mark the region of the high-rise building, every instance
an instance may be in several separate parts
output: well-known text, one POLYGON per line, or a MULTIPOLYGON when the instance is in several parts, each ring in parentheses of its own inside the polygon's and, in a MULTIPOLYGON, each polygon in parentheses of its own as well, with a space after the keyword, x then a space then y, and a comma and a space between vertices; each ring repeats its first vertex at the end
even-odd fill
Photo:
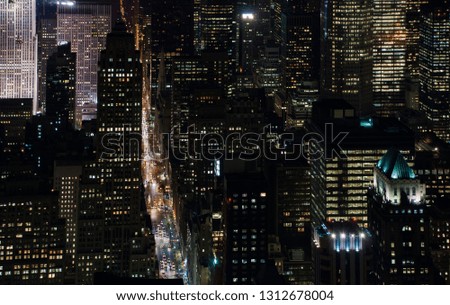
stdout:
POLYGON ((46 81, 47 63, 49 56, 55 52, 57 47, 57 30, 56 7, 56 1, 44 0, 40 1, 37 1, 37 19, 38 51, 37 55, 38 83, 38 104, 44 113, 46 109, 45 101, 46 103, 46 81))
POLYGON ((319 28, 319 9, 310 9, 309 7, 297 6, 286 1, 282 4, 281 23, 281 52, 282 82, 283 88, 289 91, 295 91, 300 84, 305 81, 317 81, 319 78, 320 63, 319 52, 320 48, 319 39, 320 35, 319 28))
POLYGON ((372 0, 346 0, 342 1, 326 0, 322 4, 321 50, 321 68, 322 96, 330 98, 343 98, 354 107, 358 115, 366 115, 372 113, 372 73, 373 57, 372 18, 373 4, 372 0))
POLYGON ((414 81, 418 79, 419 75, 419 63, 418 59, 419 53, 419 39, 420 35, 419 32, 420 24, 423 12, 423 6, 427 4, 431 0, 406 0, 406 26, 407 34, 406 41, 407 45, 406 52, 406 76, 409 81, 414 81))
POLYGON ((430 219, 430 236, 431 256, 440 276, 443 278, 446 284, 450 284, 450 238, 449 240, 450 232, 450 200, 448 196, 447 198, 441 198, 435 201, 431 207, 429 207, 430 219))
POLYGON ((149 77, 146 81, 150 83, 151 99, 155 101, 161 91, 170 90, 172 59, 182 55, 193 55, 194 49, 194 25, 198 27, 198 24, 194 24, 194 2, 189 0, 176 1, 174 0, 140 0, 143 40, 141 48, 144 52, 143 60, 144 68, 146 72, 145 76, 149 77))
POLYGON ((74 283, 75 278, 76 256, 77 219, 77 210, 79 207, 80 197, 80 181, 82 173, 82 167, 81 162, 69 162, 57 161, 55 163, 53 177, 53 189, 58 192, 58 214, 59 218, 64 219, 66 226, 65 246, 66 250, 65 265, 65 283, 74 283))
POLYGON ((439 145, 435 142, 429 142, 430 146, 427 150, 419 151, 416 153, 414 170, 426 186, 426 198, 428 204, 432 204, 437 200, 443 197, 450 197, 450 148, 443 145, 439 145))
POLYGON ((271 202, 269 198, 267 182, 261 174, 248 174, 243 173, 226 176, 225 181, 224 223, 226 228, 225 241, 225 261, 224 284, 247 284, 252 283, 258 272, 267 263, 268 255, 268 249, 267 212, 271 202))
POLYGON ((373 90, 374 106, 378 115, 385 116, 392 116, 399 110, 405 107, 405 74, 407 37, 406 24, 406 0, 373 0, 373 39, 374 43, 373 48, 373 90))
POLYGON ((0 33, 0 98, 33 98, 33 113, 36 113, 38 109, 37 102, 37 48, 36 25, 36 0, 15 0, 13 1, 1 1, 0 6, 0 28, 2 29, 0 33))
POLYGON ((289 93, 287 98, 286 115, 286 128, 301 128, 305 126, 307 121, 311 118, 312 112, 313 103, 319 99, 319 82, 304 82, 298 86, 296 91, 289 93))
POLYGON ((151 278, 154 274, 154 256, 151 252, 151 232, 149 227, 142 185, 140 152, 141 142, 142 110, 142 68, 139 51, 135 50, 133 34, 126 32, 125 23, 118 23, 107 37, 106 48, 101 54, 99 65, 98 141, 97 161, 85 165, 81 182, 81 200, 78 212, 77 257, 77 283, 91 283, 94 272, 108 272, 121 277, 151 278))
POLYGON ((0 124, 3 125, 4 133, 5 147, 9 147, 11 148, 15 146, 18 147, 23 146, 25 142, 25 130, 26 122, 31 118, 32 114, 33 100, 31 99, 0 99, 0 124))
POLYGON ((76 93, 76 54, 72 52, 70 43, 62 44, 58 47, 56 52, 50 56, 46 65, 46 104, 46 115, 57 125, 70 125, 75 126, 75 119, 76 107, 75 103, 76 93))
POLYGON ((268 96, 272 97, 276 91, 280 90, 281 86, 281 72, 280 51, 280 47, 276 44, 274 40, 268 40, 264 46, 263 51, 261 51, 258 60, 256 67, 256 79, 255 81, 258 88, 263 88, 268 96))
POLYGON ((287 245, 291 242, 296 243, 300 237, 310 233, 310 222, 311 182, 310 167, 304 159, 279 162, 276 169, 276 208, 277 230, 280 240, 283 245, 287 245))
POLYGON ((383 284, 431 284, 433 280, 433 271, 430 253, 429 220, 425 202, 425 185, 421 183, 402 155, 398 150, 392 149, 387 152, 377 164, 374 170, 373 186, 369 191, 369 228, 374 238, 374 271, 377 282, 383 284))
POLYGON ((105 0, 99 0, 95 1, 74 1, 60 2, 57 6, 57 44, 70 42, 72 51, 77 54, 76 63, 76 103, 75 126, 80 129, 82 120, 89 120, 96 117, 97 93, 97 79, 98 63, 101 50, 105 49, 106 35, 111 31, 111 6, 109 1, 105 0))
POLYGON ((311 207, 311 219, 313 228, 320 226, 323 222, 335 220, 352 220, 357 222, 360 226, 367 227, 367 189, 372 181, 373 167, 389 148, 395 147, 402 151, 412 166, 414 153, 414 136, 413 132, 393 118, 384 118, 362 119, 356 117, 354 108, 342 100, 322 100, 313 104, 312 123, 308 125, 308 131, 316 133, 322 136, 322 141, 313 140, 309 144, 307 150, 314 161, 311 165, 312 184, 311 189, 312 198, 311 207), (340 136, 341 141, 338 147, 330 143, 332 139, 336 139, 340 136))
POLYGON ((65 272, 64 264, 65 260, 65 222, 58 214, 58 194, 54 191, 48 191, 45 185, 26 177, 18 177, 3 182, 0 191, 0 222, 4 225, 0 226, 0 284, 63 284, 65 272))
POLYGON ((313 255, 315 271, 315 284, 325 285, 329 284, 338 285, 355 285, 368 284, 369 280, 369 274, 372 268, 372 261, 373 257, 371 236, 367 229, 359 227, 356 223, 340 221, 323 224, 315 229, 313 235, 313 255))
POLYGON ((257 49, 256 48, 256 31, 258 20, 257 10, 250 7, 239 7, 237 27, 237 62, 238 68, 240 73, 247 73, 251 74, 256 56, 257 49))
POLYGON ((449 240, 450 232, 450 199, 448 198, 441 198, 435 201, 431 207, 429 207, 430 221, 430 238, 431 256, 439 274, 446 284, 450 284, 450 238, 449 240))
POLYGON ((437 1, 424 8, 422 21, 420 27, 419 55, 420 73, 420 92, 419 96, 420 106, 420 110, 424 112, 428 120, 431 122, 432 128, 438 137, 447 142, 450 142, 450 37, 450 15, 449 2, 443 1, 437 1))
POLYGON ((231 0, 227 0, 223 1, 219 0, 202 0, 201 5, 201 18, 200 22, 201 34, 201 45, 202 49, 211 52, 226 52, 230 58, 235 59, 236 53, 236 3, 231 0))

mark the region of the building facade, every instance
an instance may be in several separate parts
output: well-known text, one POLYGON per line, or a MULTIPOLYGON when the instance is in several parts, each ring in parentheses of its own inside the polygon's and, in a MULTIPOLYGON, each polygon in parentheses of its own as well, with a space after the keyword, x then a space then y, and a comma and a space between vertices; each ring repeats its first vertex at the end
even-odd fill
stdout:
POLYGON ((72 52, 77 54, 76 63, 76 109, 75 120, 77 128, 81 128, 81 124, 82 120, 89 120, 96 117, 97 93, 97 79, 98 63, 101 50, 105 49, 106 37, 111 30, 111 4, 107 1, 99 0, 94 2, 81 1, 71 2, 60 2, 57 7, 57 44, 71 42, 72 52))
POLYGON ((33 98, 33 113, 36 113, 38 109, 37 104, 37 48, 36 25, 36 0, 18 0, 14 1, 2 1, 0 4, 0 12, 1 16, 0 21, 0 98, 33 98))

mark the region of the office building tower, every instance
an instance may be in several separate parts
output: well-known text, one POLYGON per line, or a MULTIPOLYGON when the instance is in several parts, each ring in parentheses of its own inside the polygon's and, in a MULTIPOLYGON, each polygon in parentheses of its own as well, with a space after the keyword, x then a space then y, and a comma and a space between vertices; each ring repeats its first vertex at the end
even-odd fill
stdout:
POLYGON ((76 63, 76 102, 75 125, 78 129, 81 128, 82 120, 89 120, 96 117, 97 93, 97 74, 100 51, 105 48, 106 36, 111 31, 111 6, 109 1, 98 0, 93 2, 86 1, 66 2, 60 2, 57 6, 57 44, 70 42, 72 51, 77 54, 76 63))
POLYGON ((351 222, 340 221, 338 222, 325 223, 315 229, 313 236, 313 254, 315 273, 315 284, 325 285, 329 284, 338 285, 360 285, 369 283, 369 274, 372 269, 372 261, 373 257, 372 248, 372 239, 368 230, 360 227, 355 223, 351 222))
POLYGON ((267 210, 271 203, 269 197, 267 184, 262 174, 230 174, 225 177, 225 191, 224 206, 225 210, 224 221, 226 230, 225 239, 225 261, 224 284, 247 284, 252 283, 258 272, 266 265, 268 257, 268 246, 267 239, 268 235, 267 226, 267 210))
POLYGON ((65 220, 66 227, 65 244, 66 253, 65 260, 65 283, 75 283, 76 252, 77 228, 77 211, 81 197, 80 190, 80 181, 82 173, 82 166, 81 162, 71 161, 73 162, 61 161, 56 161, 55 163, 53 177, 53 189, 58 192, 58 217, 65 220))
POLYGON ((0 124, 3 125, 4 131, 4 135, 5 147, 19 147, 25 145, 25 130, 26 122, 31 119, 33 106, 33 99, 0 99, 0 124))
POLYGON ((373 185, 369 192, 369 229, 373 233, 374 241, 375 277, 379 284, 421 284, 432 283, 433 277, 433 269, 431 264, 429 230, 429 219, 425 203, 425 185, 421 183, 400 152, 396 148, 387 152, 376 165, 374 171, 373 185))
POLYGON ((419 83, 419 44, 420 34, 419 30, 422 17, 422 12, 423 6, 427 4, 430 0, 408 0, 406 3, 406 47, 405 78, 405 99, 406 107, 418 111, 419 109, 419 90, 420 92, 419 83))
POLYGON ((412 166, 414 153, 414 133, 395 119, 387 118, 361 119, 355 116, 355 109, 342 100, 322 100, 313 104, 312 123, 308 125, 308 131, 322 135, 321 139, 329 139, 321 141, 314 140, 309 143, 306 151, 313 160, 311 170, 312 178, 312 185, 311 220, 314 228, 320 226, 321 222, 336 220, 349 220, 356 221, 361 227, 367 227, 367 189, 372 181, 372 171, 373 167, 389 148, 395 147, 402 151, 412 166), (339 148, 331 143, 331 139, 336 139, 340 135, 339 148), (336 154, 339 150, 344 154, 336 154))
POLYGON ((276 171, 276 180, 275 184, 276 194, 276 205, 277 233, 283 246, 292 243, 296 243, 300 237, 307 235, 310 231, 310 212, 311 194, 310 167, 304 158, 299 160, 281 161, 277 164, 276 171))
POLYGON ((188 54, 192 55, 193 50, 194 32, 193 12, 194 2, 187 0, 178 1, 172 0, 167 0, 159 1, 155 0, 147 1, 141 1, 141 6, 143 7, 142 14, 151 16, 151 22, 150 35, 152 40, 151 45, 152 53, 156 56, 160 56, 159 52, 188 54))
POLYGON ((419 40, 420 36, 419 31, 424 6, 430 2, 430 0, 406 0, 406 28, 407 34, 406 41, 407 45, 406 52, 406 76, 408 82, 414 82, 418 80, 419 76, 419 63, 418 59, 419 55, 419 40))
POLYGON ((300 84, 305 81, 317 81, 319 78, 319 71, 320 63, 319 52, 320 48, 319 39, 320 35, 319 30, 319 11, 301 7, 287 5, 282 7, 281 20, 281 47, 282 81, 283 89, 290 91, 295 91, 300 84))
POLYGON ((0 193, 0 221, 3 225, 0 228, 0 284, 63 284, 65 272, 64 266, 65 258, 65 222, 58 214, 58 194, 54 191, 48 191, 46 186, 27 177, 17 177, 2 182, 0 193))
POLYGON ((431 204, 443 197, 450 197, 450 151, 448 147, 431 142, 430 147, 426 150, 418 151, 416 154, 416 158, 414 170, 426 186, 426 195, 427 203, 431 204))
POLYGON ((141 12, 143 41, 141 49, 144 50, 143 62, 145 71, 145 76, 150 77, 145 81, 150 83, 151 97, 152 101, 156 101, 161 91, 170 91, 172 59, 182 55, 193 55, 194 49, 194 2, 187 0, 178 1, 170 0, 166 0, 160 1, 156 0, 148 1, 141 1, 141 12))
POLYGON ((384 117, 395 115, 395 113, 405 107, 405 76, 406 54, 406 24, 405 20, 406 16, 406 0, 373 0, 373 39, 374 43, 373 50, 373 92, 375 112, 379 115, 384 117))
POLYGON ((276 44, 281 45, 281 22, 282 4, 283 0, 273 0, 271 6, 271 33, 274 40, 276 44))
POLYGON ((450 196, 445 198, 441 198, 435 201, 431 207, 429 207, 430 221, 430 236, 431 256, 441 278, 442 277, 446 284, 450 284, 450 238, 449 240, 450 232, 450 196))
POLYGON ((49 56, 56 52, 57 48, 57 30, 56 7, 56 1, 42 0, 44 1, 37 1, 37 31, 38 39, 37 52, 38 98, 38 103, 43 113, 46 109, 46 81, 47 63, 49 56))
POLYGON ((323 1, 322 9, 321 53, 321 96, 331 98, 339 98, 344 99, 354 107, 358 115, 366 115, 372 112, 372 76, 373 54, 372 21, 373 4, 372 0, 356 0, 334 1, 323 1))
POLYGON ((50 118, 56 125, 63 126, 71 125, 75 127, 75 120, 76 106, 75 102, 76 98, 76 54, 72 52, 70 43, 68 43, 59 45, 56 52, 50 56, 46 65, 47 70, 46 73, 46 116, 50 118))
POLYGON ((419 96, 420 106, 420 110, 424 112, 426 116, 431 123, 433 132, 440 138, 446 142, 450 142, 450 41, 450 9, 448 8, 449 2, 437 2, 437 4, 431 4, 423 10, 423 18, 420 27, 419 56, 420 70, 420 92, 419 96))
POLYGON ((38 38, 37 53, 37 67, 38 89, 38 101, 40 109, 45 113, 46 91, 46 67, 49 56, 55 52, 57 47, 57 31, 56 8, 56 1, 37 1, 37 34, 38 38))
POLYGON ((107 37, 106 48, 101 54, 99 65, 98 141, 97 160, 84 166, 81 184, 81 203, 78 211, 77 262, 77 283, 92 283, 94 272, 108 272, 121 277, 151 278, 154 274, 154 256, 151 252, 151 233, 148 222, 142 186, 140 153, 142 117, 142 68, 139 51, 135 50, 132 33, 127 33, 125 23, 118 23, 107 37))
POLYGON ((239 7, 237 27, 237 64, 239 73, 251 74, 256 56, 257 49, 256 48, 256 29, 259 18, 256 9, 249 7, 239 7))
MULTIPOLYGON (((195 103, 195 91, 201 91, 205 89, 218 89, 222 92, 216 92, 213 96, 218 94, 224 97, 230 94, 229 86, 231 75, 229 67, 231 61, 228 57, 226 53, 204 53, 199 56, 182 56, 173 59, 172 82, 171 128, 180 128, 185 131, 189 123, 195 103)), ((212 99, 216 99, 214 96, 212 99)))
POLYGON ((33 113, 36 113, 38 109, 37 102, 37 48, 36 25, 36 0, 16 0, 14 1, 2 1, 0 4, 0 14, 2 14, 2 18, 0 18, 0 27, 2 30, 0 36, 0 98, 5 99, 16 99, 29 98, 33 99, 33 113))
POLYGON ((276 44, 274 40, 268 40, 264 46, 263 50, 259 56, 258 62, 255 69, 256 71, 256 77, 255 81, 258 88, 263 88, 268 96, 273 97, 276 91, 281 90, 281 74, 280 47, 276 44))
POLYGON ((201 5, 201 18, 200 22, 201 32, 201 45, 202 49, 208 52, 225 52, 230 58, 235 59, 236 53, 236 5, 234 1, 228 0, 223 1, 215 0, 202 0, 201 5))
POLYGON ((286 128, 300 128, 304 127, 309 119, 311 118, 312 112, 313 103, 319 99, 319 82, 304 82, 298 86, 296 91, 289 93, 287 97, 286 108, 286 128))

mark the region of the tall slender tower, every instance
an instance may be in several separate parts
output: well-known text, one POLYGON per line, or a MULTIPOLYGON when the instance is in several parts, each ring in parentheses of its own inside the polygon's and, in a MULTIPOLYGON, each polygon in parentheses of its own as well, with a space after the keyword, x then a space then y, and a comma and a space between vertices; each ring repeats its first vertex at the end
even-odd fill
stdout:
POLYGON ((7 1, 5 0, 0 2, 0 94, 0 98, 33 98, 33 112, 37 112, 37 59, 36 18, 36 0, 21 0, 7 1))
POLYGON ((319 34, 319 8, 308 5, 311 1, 306 1, 299 4, 294 4, 286 2, 282 3, 281 22, 281 49, 282 85, 289 92, 296 91, 304 81, 318 81, 319 75, 319 34))
POLYGON ((437 5, 431 4, 424 9, 423 17, 420 28, 419 56, 420 72, 420 90, 419 99, 420 103, 419 107, 425 114, 431 123, 433 130, 439 138, 445 141, 450 141, 450 11, 447 0, 436 1, 437 5))
POLYGON ((65 125, 69 123, 73 126, 75 117, 75 100, 76 58, 76 54, 71 51, 70 43, 58 46, 57 51, 49 57, 48 63, 46 67, 46 115, 52 119, 55 123, 55 125, 65 125))
POLYGON ((321 75, 322 83, 322 96, 344 99, 352 105, 358 113, 364 115, 372 112, 372 67, 373 61, 372 50, 373 46, 372 31, 372 0, 346 0, 342 1, 330 0, 324 0, 322 7, 322 31, 321 35, 322 45, 322 71, 321 75))
POLYGON ((405 77, 406 55, 407 41, 406 18, 406 0, 373 0, 374 4, 373 17, 373 32, 374 38, 373 59, 374 63, 373 68, 373 80, 374 102, 376 113, 382 116, 392 116, 399 110, 405 107, 405 77))

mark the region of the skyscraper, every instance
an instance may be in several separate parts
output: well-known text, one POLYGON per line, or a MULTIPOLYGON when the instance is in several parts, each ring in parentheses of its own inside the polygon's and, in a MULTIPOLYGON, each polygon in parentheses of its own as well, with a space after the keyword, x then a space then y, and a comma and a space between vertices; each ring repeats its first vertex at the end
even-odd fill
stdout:
POLYGON ((235 22, 236 5, 234 1, 228 0, 223 1, 213 0, 202 0, 201 7, 201 45, 203 49, 209 52, 226 52, 230 58, 234 58, 236 53, 235 40, 236 42, 236 20, 235 22))
POLYGON ((125 23, 118 23, 107 37, 106 48, 101 54, 99 65, 98 141, 97 160, 84 166, 81 184, 81 202, 78 210, 77 261, 77 282, 82 283, 91 283, 94 272, 109 272, 117 276, 149 278, 153 277, 153 257, 150 245, 151 232, 145 221, 147 216, 143 190, 140 155, 142 116, 142 68, 139 51, 135 50, 133 34, 127 33, 125 23))
POLYGON ((387 152, 377 164, 374 170, 374 177, 373 186, 369 192, 369 230, 373 232, 374 242, 375 275, 380 284, 421 284, 432 283, 433 275, 430 253, 429 222, 425 202, 425 185, 421 183, 402 155, 398 150, 392 149, 387 152))
POLYGON ((38 75, 38 103, 44 113, 46 109, 45 101, 46 103, 46 81, 47 63, 49 56, 55 52, 57 47, 57 32, 56 5, 56 1, 46 0, 37 1, 37 19, 38 53, 37 57, 38 75))
POLYGON ((374 5, 373 14, 373 37, 374 41, 373 54, 373 82, 374 104, 375 109, 378 115, 385 116, 392 116, 399 110, 405 107, 405 86, 406 42, 406 0, 373 0, 374 5))
POLYGON ((0 1, 0 12, 1 16, 0 21, 0 50, 0 98, 33 98, 33 113, 36 113, 37 109, 37 48, 36 25, 36 0, 16 0, 14 1, 0 1))
POLYGON ((57 51, 49 57, 48 64, 46 64, 47 71, 45 72, 46 78, 46 115, 57 125, 62 125, 66 126, 68 124, 75 126, 75 115, 76 109, 75 104, 76 90, 75 92, 76 82, 76 54, 72 52, 70 43, 59 45, 57 51))
POLYGON ((286 1, 282 2, 281 23, 281 52, 282 82, 283 89, 290 91, 295 91, 304 81, 317 81, 319 77, 319 67, 320 63, 319 54, 319 24, 319 12, 318 7, 312 7, 308 6, 309 2, 295 3, 286 1))
POLYGON ((77 225, 77 210, 79 207, 80 197, 80 180, 82 173, 82 167, 81 162, 69 162, 57 161, 55 163, 53 177, 53 189, 58 192, 58 216, 65 220, 66 227, 65 234, 65 247, 66 251, 65 262, 65 267, 64 274, 66 283, 73 283, 75 274, 77 225))
POLYGON ((90 2, 86 1, 66 2, 59 2, 57 9, 57 44, 69 42, 71 43, 72 52, 77 53, 76 84, 76 112, 75 119, 77 128, 80 128, 82 120, 89 120, 96 117, 97 93, 97 75, 99 56, 101 50, 105 48, 106 36, 111 31, 111 6, 109 1, 101 0, 90 2))
POLYGON ((406 75, 409 80, 417 81, 419 74, 419 63, 418 59, 419 53, 419 30, 422 17, 422 13, 424 5, 428 4, 429 0, 407 0, 406 17, 407 42, 406 61, 406 75))
POLYGON ((313 256, 315 267, 316 284, 327 285, 325 284, 344 285, 368 284, 368 275, 372 268, 372 242, 370 234, 367 229, 359 227, 356 223, 340 221, 341 222, 331 222, 323 224, 315 229, 313 235, 313 256))
POLYGON ((322 96, 344 99, 353 106, 358 114, 366 115, 372 112, 372 66, 373 62, 372 15, 372 0, 346 0, 342 1, 325 0, 322 6, 322 23, 321 34, 322 52, 321 57, 322 96))
POLYGON ((224 284, 248 284, 252 282, 256 276, 257 272, 267 263, 268 253, 267 235, 268 217, 267 210, 271 203, 267 190, 268 188, 267 183, 262 174, 254 174, 242 173, 238 175, 234 174, 226 175, 225 188, 226 195, 224 205, 226 211, 224 217, 226 232, 225 270, 224 279, 224 284))
POLYGON ((450 14, 449 3, 445 1, 439 1, 425 8, 420 28, 419 58, 420 70, 420 83, 419 106, 431 123, 433 130, 439 138, 447 142, 450 142, 450 36, 450 14))
POLYGON ((3 126, 5 134, 4 142, 5 146, 14 147, 20 147, 24 145, 25 141, 25 126, 27 121, 32 117, 32 111, 33 99, 0 99, 0 122, 3 126))
POLYGON ((165 85, 170 82, 170 73, 165 73, 171 70, 172 59, 181 55, 192 55, 194 48, 194 2, 189 0, 176 1, 172 0, 141 0, 142 30, 144 42, 141 48, 144 52, 143 60, 144 68, 149 71, 144 74, 150 76, 148 80, 151 91, 151 99, 155 101, 160 92, 171 88, 165 85))
POLYGON ((256 39, 256 28, 258 20, 258 16, 255 9, 247 7, 240 7, 239 9, 237 27, 237 59, 238 67, 241 73, 251 73, 253 66, 254 61, 256 58, 256 45, 255 47, 256 39))
POLYGON ((388 149, 395 147, 402 151, 412 164, 414 153, 414 136, 413 132, 393 118, 361 119, 355 116, 355 110, 348 104, 341 100, 322 100, 313 104, 312 123, 307 127, 308 131, 315 132, 326 138, 325 134, 336 136, 342 132, 347 133, 340 144, 340 148, 335 147, 336 151, 340 150, 345 155, 331 153, 330 143, 312 141, 309 150, 319 156, 313 160, 311 167, 312 182, 311 189, 312 198, 311 205, 311 220, 314 229, 326 221, 339 220, 352 220, 367 228, 367 189, 371 183, 373 175, 372 168, 388 149))
POLYGON ((45 184, 32 178, 20 176, 3 181, 0 190, 0 229, 0 284, 62 284, 64 279, 65 239, 65 221, 58 216, 58 194, 54 191, 47 191, 45 184))

